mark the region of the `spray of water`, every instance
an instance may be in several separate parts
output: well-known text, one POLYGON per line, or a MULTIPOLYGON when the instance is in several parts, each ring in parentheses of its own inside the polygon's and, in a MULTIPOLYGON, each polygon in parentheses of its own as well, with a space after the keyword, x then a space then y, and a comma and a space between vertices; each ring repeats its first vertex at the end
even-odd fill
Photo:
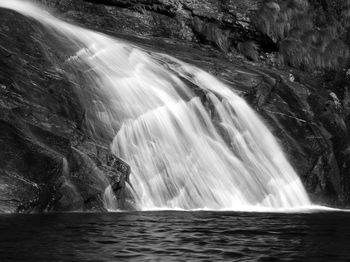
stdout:
MULTIPOLYGON (((309 206, 310 202, 299 178, 286 159, 275 139, 255 112, 229 87, 211 75, 195 67, 163 54, 148 52, 117 39, 72 25, 57 19, 30 3, 16 0, 1 0, 0 6, 12 9, 38 20, 51 29, 67 37, 78 49, 66 62, 85 69, 84 73, 97 98, 93 101, 85 99, 81 93, 82 102, 99 121, 106 132, 115 134, 111 148, 114 153, 128 162, 132 168, 131 182, 134 188, 134 196, 139 209, 145 210, 156 209, 219 209, 242 210, 275 209, 295 208, 309 206), (190 86, 196 86, 196 94, 190 86)), ((113 198, 107 195, 108 202, 113 202, 113 198)), ((95 121, 90 128, 97 128, 95 121)))

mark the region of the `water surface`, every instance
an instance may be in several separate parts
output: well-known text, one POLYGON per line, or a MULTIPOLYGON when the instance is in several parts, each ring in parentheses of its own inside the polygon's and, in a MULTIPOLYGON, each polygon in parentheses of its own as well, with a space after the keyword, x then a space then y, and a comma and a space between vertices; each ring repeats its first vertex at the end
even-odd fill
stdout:
POLYGON ((350 226, 349 222, 350 213, 338 212, 324 212, 296 214, 248 213, 226 212, 204 212, 157 211, 159 212, 108 213, 106 214, 80 213, 45 214, 37 215, 0 215, 0 261, 185 261, 350 261, 350 226))

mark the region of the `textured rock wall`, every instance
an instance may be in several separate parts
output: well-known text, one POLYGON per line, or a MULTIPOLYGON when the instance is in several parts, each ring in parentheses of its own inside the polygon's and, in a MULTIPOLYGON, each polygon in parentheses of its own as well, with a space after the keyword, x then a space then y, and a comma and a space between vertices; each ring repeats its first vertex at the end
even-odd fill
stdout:
MULTIPOLYGON (((258 62, 249 62, 231 49, 236 43, 261 37, 250 25, 250 17, 261 1, 208 1, 170 1, 165 0, 151 1, 86 0, 72 1, 39 0, 65 19, 107 33, 130 40, 148 49, 164 52, 203 68, 220 78, 248 100, 266 121, 280 142, 292 164, 296 169, 314 202, 342 206, 350 206, 350 140, 349 136, 350 118, 350 88, 336 83, 349 81, 344 73, 337 81, 329 83, 300 71, 289 68, 277 71, 269 61, 262 59, 258 62), (226 53, 230 47, 232 52, 226 53)), ((12 161, 2 162, 0 168, 0 185, 7 188, 1 192, 0 209, 13 211, 20 206, 25 210, 45 210, 86 209, 101 208, 101 192, 105 185, 110 169, 106 138, 91 138, 86 131, 83 112, 74 93, 74 86, 64 75, 57 63, 53 63, 54 52, 41 27, 11 12, 1 16, 0 55, 0 92, 1 122, 0 140, 8 146, 0 149, 0 155, 12 161), (23 29, 30 33, 23 35, 23 29), (85 181, 85 175, 92 177, 85 181), (70 167, 64 172, 66 164, 70 167), (42 170, 37 175, 35 170, 42 170)), ((117 176, 111 179, 117 182, 115 188, 124 187, 128 172, 116 171, 117 176)))
POLYGON ((53 0, 35 0, 58 11, 62 15, 68 18, 74 17, 74 21, 77 21, 89 26, 107 31, 143 36, 162 37, 198 42, 211 43, 226 52, 230 51, 234 47, 240 42, 251 39, 258 40, 265 37, 257 32, 252 25, 251 18, 264 0, 209 0, 205 1, 193 0, 179 0, 175 1, 169 0, 137 0, 133 1, 113 0, 76 0, 78 1, 66 0, 61 1, 53 0))
MULTIPOLYGON (((97 137, 91 137, 85 125, 85 114, 74 91, 78 88, 76 83, 71 82, 66 76, 59 53, 53 49, 59 50, 58 42, 39 24, 11 11, 0 10, 0 159, 0 212, 29 212, 57 210, 104 210, 103 201, 103 193, 111 180, 116 186, 121 181, 127 180, 130 172, 129 167, 117 158, 112 166, 109 162, 110 156, 107 142, 97 137), (126 168, 119 168, 118 163, 126 168)), ((116 190, 124 190, 124 184, 116 190)))

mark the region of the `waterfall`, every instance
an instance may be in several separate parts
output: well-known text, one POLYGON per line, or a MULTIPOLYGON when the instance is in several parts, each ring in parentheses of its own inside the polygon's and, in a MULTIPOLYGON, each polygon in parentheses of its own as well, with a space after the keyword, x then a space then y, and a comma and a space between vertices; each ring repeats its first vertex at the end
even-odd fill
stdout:
POLYGON ((84 75, 89 85, 89 90, 95 94, 94 99, 84 99, 84 94, 80 94, 83 103, 91 116, 97 118, 99 122, 91 122, 91 129, 99 128, 115 136, 111 145, 112 151, 131 165, 132 173, 130 179, 134 189, 134 196, 139 209, 143 210, 160 209, 213 209, 248 210, 296 208, 311 205, 307 194, 298 176, 288 162, 276 140, 260 118, 234 90, 203 70, 161 53, 151 52, 124 41, 61 21, 33 4, 16 0, 1 0, 0 7, 9 8, 36 19, 56 33, 63 35, 75 45, 77 51, 68 58, 66 63, 84 69, 84 75))

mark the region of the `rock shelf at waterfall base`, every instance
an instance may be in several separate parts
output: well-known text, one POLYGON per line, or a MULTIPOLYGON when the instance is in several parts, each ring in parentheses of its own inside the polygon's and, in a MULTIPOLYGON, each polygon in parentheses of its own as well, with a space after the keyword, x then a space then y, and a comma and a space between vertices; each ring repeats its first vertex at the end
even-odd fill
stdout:
MULTIPOLYGON (((28 1, 10 0, 0 2, 0 95, 0 157, 7 160, 0 163, 0 212, 7 212, 142 210, 218 210, 290 212, 312 210, 325 210, 319 204, 343 207, 349 205, 350 182, 347 175, 349 158, 349 109, 347 105, 350 96, 346 88, 341 98, 331 90, 316 86, 317 80, 307 79, 304 73, 296 70, 297 80, 291 80, 289 71, 278 70, 262 62, 249 62, 240 56, 227 56, 207 45, 156 37, 133 37, 125 35, 127 23, 123 24, 123 33, 112 27, 99 27, 99 23, 78 19, 79 13, 64 12, 76 7, 72 2, 64 1, 58 6, 51 5, 51 14, 41 6, 28 1)), ((96 6, 96 12, 113 11, 129 7, 95 5, 81 1, 82 11, 91 15, 91 7, 96 6)), ((135 14, 126 12, 130 19, 137 19, 135 14)))

